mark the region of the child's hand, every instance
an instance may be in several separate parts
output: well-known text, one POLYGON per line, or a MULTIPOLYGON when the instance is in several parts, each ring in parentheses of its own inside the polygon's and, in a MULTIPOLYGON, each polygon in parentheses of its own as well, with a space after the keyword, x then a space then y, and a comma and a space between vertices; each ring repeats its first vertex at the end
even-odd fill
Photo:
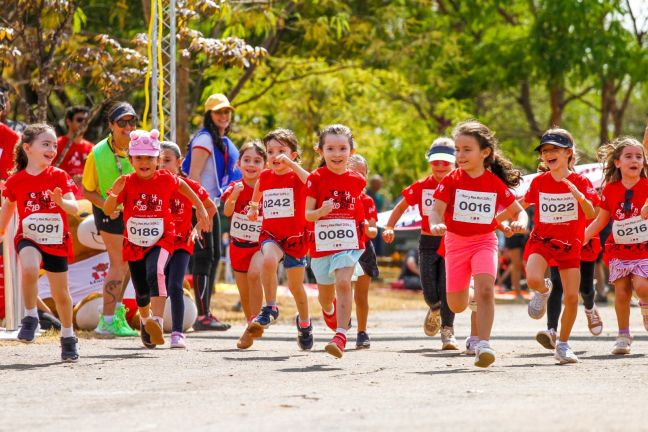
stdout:
POLYGON ((331 213, 333 209, 334 203, 332 199, 330 199, 323 202, 321 207, 320 208, 320 217, 322 217, 326 216, 331 213))
POLYGON ((111 188, 111 192, 115 195, 119 195, 123 189, 125 185, 126 177, 124 176, 120 176, 120 177, 116 179, 111 188))
POLYGON ((194 243, 198 243, 202 245, 201 241, 202 239, 202 235, 199 229, 197 224, 192 230, 187 240, 187 244, 189 245, 193 242, 194 243))
POLYGON ((584 194, 577 189, 575 185, 565 178, 564 177, 561 181, 568 186, 572 194, 576 199, 576 200, 580 202, 581 201, 585 198, 584 194))
POLYGON ((231 192, 231 196, 235 201, 239 196, 242 191, 243 191, 244 187, 245 186, 241 183, 236 183, 233 187, 232 194, 231 192))
POLYGON ((275 160, 277 162, 287 167, 292 168, 292 164, 294 163, 288 156, 284 154, 280 154, 275 160))
POLYGON ((56 187, 53 191, 47 190, 47 192, 51 198, 53 202, 54 202, 59 206, 61 206, 63 197, 62 190, 58 187, 56 187))
POLYGON ((382 234, 383 240, 388 244, 392 243, 395 237, 395 233, 394 232, 393 227, 386 227, 382 234))
POLYGON ((435 236, 442 236, 446 233, 447 229, 446 225, 444 224, 437 224, 431 226, 430 229, 431 234, 435 236))
POLYGON ((258 207, 256 207, 250 206, 248 210, 247 215, 248 220, 252 221, 256 221, 258 217, 258 207))
POLYGON ((526 231, 526 226, 520 222, 518 221, 514 221, 509 224, 513 234, 524 234, 526 231))
POLYGON ((197 226, 199 226, 202 231, 209 232, 211 231, 210 221, 209 220, 207 212, 204 207, 201 206, 202 208, 196 210, 197 222, 197 226))
POLYGON ((648 219, 648 202, 644 204, 644 205, 641 209, 641 216, 643 220, 648 219))
POLYGON ((109 216, 111 220, 115 220, 116 219, 120 216, 121 212, 120 210, 114 210, 109 216))
POLYGON ((500 224, 498 227, 498 229, 502 231, 505 237, 508 238, 512 237, 513 233, 513 232, 512 228, 508 225, 500 224))

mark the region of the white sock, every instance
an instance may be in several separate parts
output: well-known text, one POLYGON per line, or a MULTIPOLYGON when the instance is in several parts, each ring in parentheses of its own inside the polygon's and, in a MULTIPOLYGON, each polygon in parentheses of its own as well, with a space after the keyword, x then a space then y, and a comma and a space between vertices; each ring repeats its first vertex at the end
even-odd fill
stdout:
POLYGON ((335 311, 335 306, 336 305, 332 304, 330 310, 324 310, 324 313, 329 316, 333 315, 335 311))
POLYGON ((346 335, 347 331, 347 329, 343 328, 337 328, 336 331, 336 333, 340 333, 344 335, 346 335))
POLYGON ((144 324, 151 318, 151 315, 150 315, 143 317, 144 316, 140 316, 141 323, 144 324))
POLYGON ((567 342, 561 341, 559 338, 557 341, 557 344, 567 344, 567 342))
POLYGON ((479 344, 482 344, 489 345, 489 340, 479 340, 479 344))
POLYGON ((110 324, 112 323, 114 319, 114 315, 104 315, 104 321, 106 324, 110 324))
POLYGON ((162 329, 163 327, 163 317, 155 316, 153 316, 153 319, 159 324, 162 329))
POLYGON ((116 305, 116 309, 118 309, 124 304, 121 302, 117 302, 116 305))
POLYGON ((589 314, 592 314, 594 309, 595 308, 589 309, 585 308, 585 312, 589 314))
POLYGON ((39 318, 38 314, 38 310, 37 307, 33 307, 35 308, 27 309, 26 310, 26 316, 28 316, 33 317, 38 319, 39 318))
POLYGON ((66 328, 67 327, 62 327, 61 332, 61 337, 65 338, 74 336, 74 331, 72 327, 66 328))

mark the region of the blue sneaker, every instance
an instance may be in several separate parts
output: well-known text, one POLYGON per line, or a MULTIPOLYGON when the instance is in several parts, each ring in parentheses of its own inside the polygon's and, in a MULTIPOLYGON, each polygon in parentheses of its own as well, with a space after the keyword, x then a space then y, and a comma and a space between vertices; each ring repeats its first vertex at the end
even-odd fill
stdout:
POLYGON ((77 348, 78 339, 74 336, 62 338, 60 338, 61 348, 61 357, 62 361, 67 362, 75 362, 78 360, 79 356, 77 348))
POLYGON ((21 321, 21 326, 17 337, 19 341, 26 343, 30 343, 34 342, 36 333, 39 328, 39 319, 31 316, 25 316, 21 321))
POLYGON ((370 348, 370 340, 369 336, 366 332, 362 331, 357 333, 356 344, 356 349, 366 349, 370 348))
POLYGON ((263 306, 260 313, 256 316, 250 324, 251 327, 260 327, 266 329, 276 321, 279 315, 279 311, 277 307, 267 306, 263 306))
POLYGON ((299 315, 297 314, 295 318, 296 325, 298 333, 297 338, 297 342, 300 349, 304 350, 308 350, 312 349, 314 340, 312 331, 313 329, 311 322, 308 327, 304 328, 300 327, 299 322, 299 315))

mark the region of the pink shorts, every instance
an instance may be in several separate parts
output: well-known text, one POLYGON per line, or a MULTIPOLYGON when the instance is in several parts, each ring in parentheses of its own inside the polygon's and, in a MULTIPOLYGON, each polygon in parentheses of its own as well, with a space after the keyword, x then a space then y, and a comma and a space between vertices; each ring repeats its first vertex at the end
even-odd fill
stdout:
POLYGON ((648 259, 624 260, 616 258, 609 261, 609 268, 610 272, 609 277, 609 282, 613 283, 617 280, 629 276, 636 275, 648 279, 648 259))
POLYGON ((458 292, 463 291, 469 288, 471 276, 482 274, 489 274, 496 278, 497 270, 498 243, 494 232, 480 235, 465 237, 450 232, 446 232, 445 239, 445 244, 446 292, 458 292))

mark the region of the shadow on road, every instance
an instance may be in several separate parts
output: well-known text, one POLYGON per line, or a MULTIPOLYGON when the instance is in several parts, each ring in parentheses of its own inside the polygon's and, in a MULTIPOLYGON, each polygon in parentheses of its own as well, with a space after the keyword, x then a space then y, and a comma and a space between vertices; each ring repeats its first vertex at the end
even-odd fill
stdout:
POLYGON ((606 355, 594 355, 585 357, 581 356, 580 359, 603 360, 619 360, 635 358, 643 358, 647 356, 644 354, 638 354, 620 355, 608 354, 606 355))
POLYGON ((429 375, 443 375, 466 374, 471 374, 482 373, 485 371, 492 373, 499 373, 504 372, 500 370, 486 369, 472 369, 460 368, 458 369, 449 369, 426 371, 408 372, 412 374, 429 375))
POLYGON ((291 356, 277 356, 273 357, 267 356, 268 357, 263 356, 265 357, 223 357, 224 360, 237 361, 267 361, 276 362, 285 361, 291 358, 289 357, 291 356))
POLYGON ((311 365, 313 366, 279 369, 275 371, 280 372, 286 372, 290 373, 303 372, 321 372, 338 371, 343 370, 342 368, 332 367, 325 365, 311 365))
POLYGON ((5 370, 10 371, 10 370, 15 371, 25 371, 36 370, 52 366, 63 365, 68 364, 61 361, 57 362, 37 364, 18 364, 0 365, 0 372, 5 370))

